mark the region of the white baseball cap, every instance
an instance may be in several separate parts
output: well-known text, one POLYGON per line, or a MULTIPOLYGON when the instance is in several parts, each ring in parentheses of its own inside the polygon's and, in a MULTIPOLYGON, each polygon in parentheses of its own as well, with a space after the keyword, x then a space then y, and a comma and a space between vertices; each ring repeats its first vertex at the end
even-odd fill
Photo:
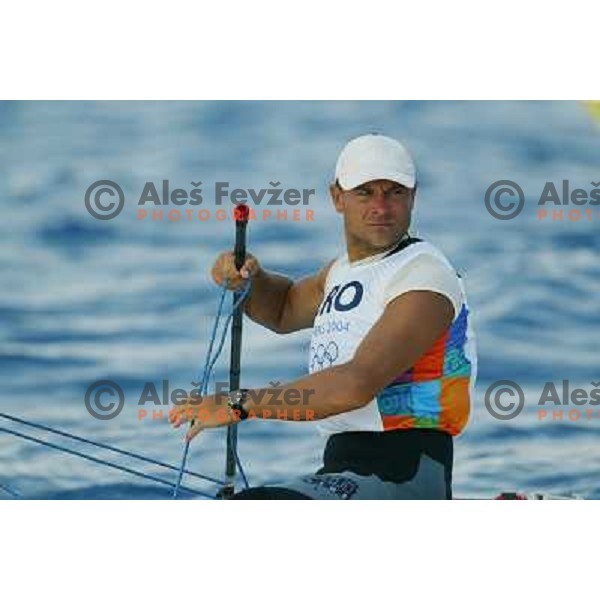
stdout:
POLYGON ((336 166, 335 176, 340 186, 345 190, 350 190, 369 181, 380 180, 391 180, 412 189, 416 183, 416 168, 413 160, 407 149, 398 141, 382 135, 374 134, 368 134, 353 139, 346 144, 339 156, 336 166))

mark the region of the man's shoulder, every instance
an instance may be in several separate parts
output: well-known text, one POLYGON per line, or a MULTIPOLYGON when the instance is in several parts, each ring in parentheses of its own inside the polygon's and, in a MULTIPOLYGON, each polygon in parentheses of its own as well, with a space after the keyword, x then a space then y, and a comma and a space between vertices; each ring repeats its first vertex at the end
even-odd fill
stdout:
POLYGON ((317 272, 316 277, 318 280, 320 287, 324 290, 327 284, 328 279, 334 268, 339 263, 340 257, 335 258, 330 260, 317 272))
POLYGON ((410 266, 416 261, 431 264, 438 264, 456 273, 456 271, 444 252, 430 241, 426 239, 418 237, 410 237, 402 247, 393 249, 384 259, 386 264, 393 268, 403 265, 410 266))

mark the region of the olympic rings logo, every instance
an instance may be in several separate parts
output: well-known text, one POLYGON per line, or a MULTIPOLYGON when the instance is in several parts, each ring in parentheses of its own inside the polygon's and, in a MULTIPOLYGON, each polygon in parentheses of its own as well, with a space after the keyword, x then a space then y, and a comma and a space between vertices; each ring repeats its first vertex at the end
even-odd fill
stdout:
POLYGON ((336 343, 331 340, 327 345, 321 344, 315 347, 311 346, 311 351, 310 366, 312 371, 320 370, 332 366, 339 357, 339 349, 336 343))

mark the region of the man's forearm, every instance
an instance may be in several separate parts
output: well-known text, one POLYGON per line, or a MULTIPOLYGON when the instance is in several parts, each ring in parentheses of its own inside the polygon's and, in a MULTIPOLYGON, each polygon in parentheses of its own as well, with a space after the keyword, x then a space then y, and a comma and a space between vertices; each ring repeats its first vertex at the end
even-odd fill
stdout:
POLYGON ((244 406, 251 418, 299 420, 318 420, 362 407, 371 400, 375 391, 349 362, 307 376, 285 385, 274 388, 262 388, 249 390, 244 406))
POLYGON ((244 304, 244 311, 254 321, 274 331, 278 331, 288 292, 293 285, 293 281, 287 277, 262 270, 252 279, 252 285, 250 293, 244 304))

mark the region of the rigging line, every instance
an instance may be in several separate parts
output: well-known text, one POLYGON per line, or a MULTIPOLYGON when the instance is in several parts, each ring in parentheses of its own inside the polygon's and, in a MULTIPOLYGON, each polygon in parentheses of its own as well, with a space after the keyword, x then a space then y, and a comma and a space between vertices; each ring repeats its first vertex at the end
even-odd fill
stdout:
POLYGON ((237 444, 234 450, 234 455, 240 475, 241 475, 245 487, 247 490, 250 486, 244 470, 242 466, 240 458, 237 449, 237 444))
MULTIPOLYGON (((60 451, 106 466, 143 478, 147 479, 172 488, 173 483, 164 479, 133 469, 91 456, 81 452, 74 450, 49 442, 21 433, 6 428, 0 427, 0 431, 56 450, 60 451)), ((205 492, 184 486, 180 486, 180 490, 184 491, 190 494, 197 495, 213 499, 213 496, 205 492)))
MULTIPOLYGON (((218 308, 210 338, 210 340, 203 371, 203 378, 201 382, 200 394, 203 396, 208 377, 206 373, 210 373, 209 364, 210 359, 213 349, 214 341, 215 341, 221 316, 222 316, 223 306, 227 291, 227 287, 225 286, 222 291, 218 308)), ((227 280, 225 282, 227 286, 227 280)))
MULTIPOLYGON (((207 386, 209 377, 213 370, 217 360, 221 353, 229 330, 229 325, 233 317, 235 310, 239 307, 250 291, 251 281, 248 279, 240 296, 232 308, 223 326, 223 331, 220 342, 214 357, 209 366, 208 375, 205 380, 206 384, 200 393, 204 394, 208 391, 207 386)), ((211 346, 212 348, 212 341, 211 346)))
MULTIPOLYGON (((168 469, 175 471, 179 471, 179 467, 141 455, 136 453, 121 449, 117 447, 87 439, 80 436, 63 431, 41 424, 33 422, 1 412, 0 417, 5 419, 71 439, 117 453, 168 469)), ((218 484, 222 485, 225 483, 217 479, 190 470, 186 470, 185 473, 194 477, 218 484)))
MULTIPOLYGON (((220 301, 215 319, 215 323, 212 332, 206 359, 200 392, 201 397, 206 395, 210 376, 221 353, 228 333, 229 325, 235 311, 241 304, 247 296, 250 290, 251 284, 250 278, 245 283, 242 292, 237 300, 234 304, 223 326, 220 342, 214 356, 211 361, 211 355, 217 335, 217 327, 222 315, 224 299, 228 290, 228 279, 225 279, 220 301)), ((183 475, 186 471, 185 467, 189 453, 190 441, 186 439, 178 475, 173 491, 173 499, 176 499, 183 479, 183 475)), ((244 473, 243 478, 247 485, 247 480, 244 473)), ((237 460, 239 464, 239 456, 237 460)))
MULTIPOLYGON (((227 290, 227 281, 226 279, 222 292, 210 339, 209 346, 204 366, 204 371, 202 375, 200 390, 200 397, 204 396, 211 370, 213 366, 210 361, 215 339, 217 335, 218 326, 222 314, 224 301, 227 290)), ((182 457, 176 481, 173 490, 173 499, 176 499, 181 485, 189 452, 190 441, 186 439, 182 457)), ((217 353, 217 358, 220 351, 220 347, 217 353)), ((227 331, 225 327, 225 336, 227 331)))
POLYGON ((3 491, 15 499, 21 499, 23 498, 22 494, 21 494, 15 490, 11 489, 10 487, 4 484, 0 483, 0 490, 3 491))

